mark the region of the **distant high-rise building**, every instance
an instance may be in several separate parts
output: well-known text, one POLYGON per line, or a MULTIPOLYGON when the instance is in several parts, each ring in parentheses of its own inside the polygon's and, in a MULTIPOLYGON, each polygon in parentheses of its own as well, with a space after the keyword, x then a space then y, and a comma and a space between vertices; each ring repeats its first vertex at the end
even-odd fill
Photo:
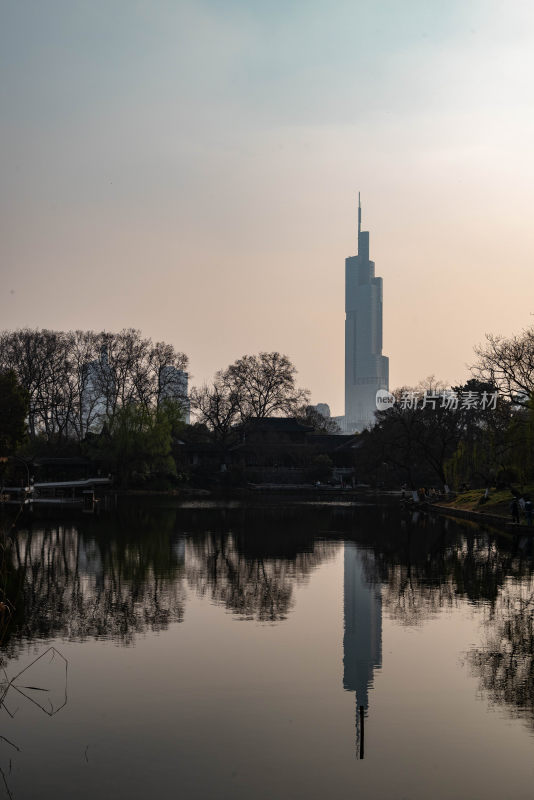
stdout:
POLYGON ((319 403, 315 405, 315 410, 320 414, 327 419, 331 417, 331 413, 330 406, 326 403, 319 403))
POLYGON ((161 368, 159 375, 159 402, 166 400, 170 400, 177 401, 182 407, 184 415, 184 420, 188 425, 190 421, 190 404, 188 396, 188 373, 169 365, 161 368))
POLYGON ((342 420, 342 429, 347 433, 358 431, 373 423, 376 409, 376 392, 380 389, 389 390, 389 359, 382 355, 382 278, 375 276, 375 263, 369 259, 369 232, 361 230, 361 205, 358 197, 358 254, 346 259, 345 308, 346 312, 345 333, 345 416, 342 420))
POLYGON ((115 375, 109 363, 108 350, 106 345, 101 346, 99 359, 84 364, 82 368, 81 415, 80 421, 82 437, 88 433, 99 433, 109 415, 112 400, 115 390, 115 375))

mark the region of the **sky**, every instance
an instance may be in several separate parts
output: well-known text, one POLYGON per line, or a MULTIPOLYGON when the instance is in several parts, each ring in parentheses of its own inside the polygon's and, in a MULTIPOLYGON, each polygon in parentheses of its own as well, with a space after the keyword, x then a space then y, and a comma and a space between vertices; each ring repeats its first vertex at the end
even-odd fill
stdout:
POLYGON ((169 342, 189 355, 191 384, 200 384, 244 354, 276 350, 286 353, 298 368, 298 382, 311 390, 313 402, 328 402, 334 414, 343 414, 344 358, 344 259, 356 252, 357 192, 362 192, 363 228, 370 231, 371 256, 384 283, 384 354, 390 357, 390 388, 416 384, 430 374, 451 384, 467 379, 477 346, 488 332, 510 336, 533 324, 532 288, 534 141, 534 5, 530 2, 483 0, 269 0, 0 0, 0 171, 0 328, 107 329, 137 328, 153 340, 169 342))

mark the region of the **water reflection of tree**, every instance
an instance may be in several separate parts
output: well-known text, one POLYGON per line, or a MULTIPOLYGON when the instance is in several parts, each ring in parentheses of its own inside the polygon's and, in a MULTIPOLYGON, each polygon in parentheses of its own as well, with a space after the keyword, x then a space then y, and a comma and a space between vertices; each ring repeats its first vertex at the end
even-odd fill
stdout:
POLYGON ((482 644, 469 652, 465 658, 493 704, 505 706, 534 725, 534 543, 532 539, 504 538, 498 531, 482 530, 477 526, 450 521, 439 517, 404 517, 401 526, 395 513, 385 513, 373 532, 363 526, 355 540, 372 551, 374 557, 369 560, 369 581, 382 582, 382 606, 396 621, 406 625, 415 625, 445 609, 466 601, 485 609, 485 635, 482 644))
POLYGON ((375 529, 372 541, 364 536, 358 537, 360 542, 372 547, 374 555, 374 575, 369 578, 383 583, 382 597, 384 609, 400 624, 416 625, 445 608, 454 608, 461 600, 494 603, 507 576, 529 574, 532 570, 531 554, 517 547, 516 543, 500 538, 496 534, 449 521, 439 517, 426 517, 415 519, 408 515, 399 522, 396 514, 386 515, 380 527, 375 529))
POLYGON ((202 537, 188 541, 186 568, 188 582, 201 595, 209 594, 215 602, 222 605, 244 619, 254 619, 264 622, 273 622, 285 619, 293 604, 293 587, 306 579, 319 564, 333 555, 338 545, 332 542, 312 541, 310 550, 283 554, 251 555, 239 547, 240 536, 209 533, 202 537))
POLYGON ((493 704, 504 705, 528 721, 534 728, 534 578, 531 574, 521 579, 513 578, 507 579, 494 604, 488 609, 485 624, 485 636, 482 646, 474 648, 467 654, 467 661, 480 682, 480 688, 486 693, 493 704))
POLYGON ((8 591, 15 608, 4 647, 7 655, 14 655, 22 639, 61 637, 80 640, 90 638, 111 638, 124 644, 130 644, 136 635, 147 630, 158 631, 184 618, 186 575, 191 586, 245 618, 274 621, 284 619, 293 605, 293 586, 308 577, 323 559, 332 555, 337 545, 318 540, 307 516, 297 522, 293 514, 272 516, 241 509, 233 513, 178 512, 174 509, 159 510, 140 507, 97 518, 76 518, 75 522, 42 522, 19 529, 14 537, 8 591), (206 533, 208 523, 213 532, 206 533))
POLYGON ((151 531, 150 535, 140 538, 102 537, 98 540, 85 537, 74 526, 57 524, 19 530, 15 539, 9 591, 14 601, 15 611, 10 630, 19 638, 45 638, 58 635, 81 640, 91 637, 113 638, 127 644, 140 632, 165 628, 172 621, 181 621, 184 612, 183 564, 170 549, 168 535, 151 531))
POLYGON ((17 607, 10 625, 11 639, 60 636, 73 638, 110 637, 127 644, 140 632, 165 628, 170 622, 183 620, 186 584, 242 618, 273 622, 286 618, 294 605, 294 587, 309 577, 320 564, 334 554, 340 539, 349 539, 371 553, 368 580, 382 585, 383 609, 402 624, 415 625, 446 607, 454 607, 460 599, 494 604, 507 577, 529 576, 532 571, 531 553, 493 535, 439 518, 402 516, 397 509, 384 509, 378 516, 376 508, 319 509, 314 507, 210 509, 154 509, 130 506, 116 515, 85 518, 77 517, 74 523, 36 523, 18 531, 13 544, 13 566, 9 578, 8 595, 17 607))

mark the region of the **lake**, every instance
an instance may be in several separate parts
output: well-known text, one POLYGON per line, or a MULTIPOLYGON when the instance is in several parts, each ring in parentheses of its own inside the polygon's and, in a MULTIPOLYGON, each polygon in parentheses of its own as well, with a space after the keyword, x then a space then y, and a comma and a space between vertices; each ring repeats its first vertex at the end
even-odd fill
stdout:
POLYGON ((295 798, 485 798, 531 798, 534 781, 534 591, 532 539, 505 536, 466 523, 388 508, 346 504, 174 505, 169 499, 162 507, 140 502, 109 513, 22 519, 14 536, 5 583, 15 611, 3 634, 4 683, 0 748, 0 796, 22 798, 295 798))

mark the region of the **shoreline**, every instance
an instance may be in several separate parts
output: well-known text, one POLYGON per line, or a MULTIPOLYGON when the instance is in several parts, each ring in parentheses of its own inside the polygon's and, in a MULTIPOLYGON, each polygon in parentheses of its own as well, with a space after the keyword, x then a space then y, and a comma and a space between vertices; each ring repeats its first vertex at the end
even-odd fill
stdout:
POLYGON ((506 529, 511 533, 517 533, 521 532, 530 535, 534 535, 534 526, 529 526, 523 523, 513 523, 510 518, 501 515, 475 511, 468 509, 463 509, 453 506, 434 503, 427 505, 428 509, 433 510, 441 514, 465 519, 477 522, 481 524, 490 523, 493 525, 497 524, 506 529))

